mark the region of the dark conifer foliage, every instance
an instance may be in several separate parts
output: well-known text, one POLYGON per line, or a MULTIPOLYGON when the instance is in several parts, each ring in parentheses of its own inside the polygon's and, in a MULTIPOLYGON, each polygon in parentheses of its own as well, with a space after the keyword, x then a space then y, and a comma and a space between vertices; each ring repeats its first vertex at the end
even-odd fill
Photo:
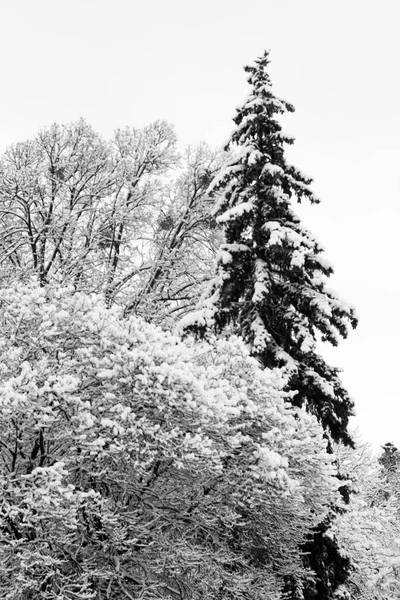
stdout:
POLYGON ((307 200, 317 204, 318 199, 309 188, 311 180, 286 161, 284 148, 294 140, 283 133, 276 116, 294 110, 293 106, 275 97, 267 70, 269 59, 267 51, 253 65, 245 68, 251 88, 249 96, 234 118, 236 127, 226 147, 232 158, 211 184, 208 192, 218 198, 215 210, 217 220, 225 226, 225 239, 217 258, 217 272, 198 311, 182 321, 182 327, 201 336, 209 329, 219 331, 229 326, 250 344, 252 353, 266 367, 285 366, 290 374, 289 388, 295 391, 292 404, 304 407, 315 415, 334 440, 352 445, 347 429, 349 417, 353 414, 353 404, 342 384, 337 369, 328 365, 318 352, 315 344, 319 338, 334 345, 347 335, 350 326, 355 327, 357 322, 354 310, 326 286, 327 278, 334 272, 323 256, 323 249, 311 234, 302 225, 292 206, 293 202, 307 200))
POLYGON ((329 519, 327 522, 320 525, 307 543, 303 546, 302 550, 304 553, 304 566, 316 573, 314 577, 302 582, 301 586, 297 586, 292 580, 288 579, 284 597, 291 600, 332 600, 335 598, 345 600, 346 595, 335 595, 339 587, 346 583, 351 569, 350 561, 348 557, 341 556, 338 551, 337 545, 332 537, 326 534, 330 524, 329 519))
POLYGON ((400 463, 400 453, 396 446, 390 442, 386 442, 382 447, 383 452, 379 458, 379 462, 387 472, 392 473, 397 471, 400 463))
MULTIPOLYGON (((289 375, 289 389, 294 392, 292 403, 315 414, 325 430, 329 446, 331 440, 353 446, 352 440, 347 430, 349 418, 353 413, 353 404, 341 382, 338 369, 329 366, 318 352, 316 345, 318 339, 337 345, 357 323, 354 308, 342 301, 325 283, 334 270, 323 256, 323 249, 309 231, 303 227, 292 206, 294 202, 305 200, 315 203, 320 202, 310 188, 311 180, 285 160, 285 145, 295 141, 283 132, 277 117, 281 114, 294 111, 293 106, 274 96, 267 70, 269 59, 266 51, 253 65, 245 68, 251 88, 250 94, 234 118, 236 127, 226 147, 231 159, 210 186, 209 193, 217 198, 215 213, 217 220, 225 226, 225 242, 218 253, 216 274, 197 312, 185 318, 181 323, 182 329, 204 337, 209 330, 219 332, 227 327, 243 337, 250 346, 252 354, 267 368, 285 367, 289 375)), ((330 600, 347 579, 350 569, 349 560, 341 555, 334 540, 326 533, 337 509, 333 507, 332 517, 317 527, 304 548, 304 565, 315 574, 309 581, 295 582, 288 579, 285 598, 330 600)))

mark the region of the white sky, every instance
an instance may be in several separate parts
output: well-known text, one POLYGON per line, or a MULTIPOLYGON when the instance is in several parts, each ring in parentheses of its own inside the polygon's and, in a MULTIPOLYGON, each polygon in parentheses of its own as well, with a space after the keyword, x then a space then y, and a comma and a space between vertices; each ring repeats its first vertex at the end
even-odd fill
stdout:
POLYGON ((400 292, 398 256, 400 125, 399 24, 400 6, 398 0, 254 0, 204 0, 195 3, 185 0, 4 0, 0 7, 1 92, 0 97, 0 152, 9 144, 34 136, 40 128, 53 122, 66 123, 82 116, 106 137, 117 127, 143 125, 162 117, 174 124, 182 147, 204 140, 215 146, 223 144, 233 125, 230 117, 248 92, 242 67, 267 49, 271 49, 271 76, 276 94, 296 105, 296 114, 285 119, 284 128, 298 139, 288 155, 294 165, 312 176, 323 204, 303 210, 304 222, 322 242, 337 271, 331 285, 346 299, 356 305, 360 319, 359 327, 341 347, 327 352, 330 362, 344 368, 343 379, 356 403, 360 431, 376 447, 388 440, 400 445, 400 410, 398 385, 400 324, 399 320, 400 292))

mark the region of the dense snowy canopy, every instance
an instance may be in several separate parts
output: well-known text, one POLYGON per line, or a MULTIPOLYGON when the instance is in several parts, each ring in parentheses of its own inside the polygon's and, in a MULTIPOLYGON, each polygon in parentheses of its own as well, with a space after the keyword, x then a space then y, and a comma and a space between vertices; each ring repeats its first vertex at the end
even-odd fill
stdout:
POLYGON ((278 598, 284 576, 303 573, 298 547, 312 526, 327 512, 338 491, 335 470, 316 418, 288 405, 281 371, 261 370, 237 338, 200 344, 184 343, 137 318, 122 320, 119 309, 107 309, 99 297, 73 292, 72 288, 43 288, 33 285, 0 290, 0 426, 1 436, 0 589, 8 592, 0 597, 19 600, 39 590, 45 598, 90 598, 96 592, 114 597, 175 598, 179 590, 190 590, 195 598, 235 597, 278 598))

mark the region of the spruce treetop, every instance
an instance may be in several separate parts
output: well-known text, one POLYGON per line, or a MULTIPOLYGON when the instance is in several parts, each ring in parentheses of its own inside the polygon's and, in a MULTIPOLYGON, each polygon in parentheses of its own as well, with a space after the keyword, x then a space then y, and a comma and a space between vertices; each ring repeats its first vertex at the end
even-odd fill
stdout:
POLYGON ((352 444, 347 431, 348 418, 352 415, 353 405, 339 378, 338 370, 329 366, 317 351, 317 339, 336 345, 340 339, 346 337, 350 326, 355 327, 357 322, 354 308, 344 302, 325 283, 334 270, 323 256, 323 249, 309 231, 304 228, 293 208, 293 203, 305 199, 315 204, 319 201, 310 188, 311 180, 285 160, 285 145, 293 143, 294 139, 283 133, 277 118, 280 114, 294 111, 294 106, 274 96, 267 68, 269 60, 267 51, 254 64, 245 68, 251 88, 249 95, 234 117, 235 128, 225 148, 231 152, 228 162, 210 185, 209 193, 216 198, 215 217, 225 228, 225 240, 218 253, 216 273, 197 311, 182 320, 181 328, 203 337, 208 330, 220 332, 227 326, 244 338, 253 353, 265 367, 284 367, 290 372, 290 388, 294 391, 293 404, 304 407, 317 416, 334 440, 352 444))

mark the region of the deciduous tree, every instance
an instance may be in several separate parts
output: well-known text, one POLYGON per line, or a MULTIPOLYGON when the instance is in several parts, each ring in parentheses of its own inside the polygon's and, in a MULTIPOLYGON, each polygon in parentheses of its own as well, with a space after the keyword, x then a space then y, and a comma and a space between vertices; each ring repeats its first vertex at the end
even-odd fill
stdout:
POLYGON ((152 314, 152 320, 157 323, 170 324, 180 316, 193 309, 210 278, 210 274, 221 239, 221 227, 212 215, 211 210, 213 202, 206 192, 211 180, 219 169, 225 157, 221 151, 211 151, 207 145, 203 143, 193 148, 189 147, 182 158, 180 172, 162 191, 159 211, 153 234, 147 251, 146 268, 142 272, 142 278, 137 294, 133 295, 125 310, 126 314, 134 312, 147 318, 152 314))
POLYGON ((238 339, 220 340, 212 344, 184 343, 138 318, 123 319, 120 308, 108 309, 99 297, 49 285, 18 286, 0 291, 0 599, 19 600, 41 597, 51 600, 116 599, 136 598, 278 600, 286 576, 305 577, 298 548, 316 522, 336 500, 338 483, 331 457, 316 418, 288 405, 281 371, 261 370, 238 339))
POLYGON ((117 130, 109 143, 102 140, 87 123, 81 120, 66 126, 55 125, 39 133, 36 139, 9 147, 0 160, 0 277, 4 284, 16 277, 23 280, 35 273, 42 285, 54 280, 64 284, 72 283, 78 291, 102 293, 110 306, 116 302, 125 307, 127 313, 135 313, 165 324, 194 306, 209 275, 219 240, 219 229, 210 214, 210 200, 204 192, 221 161, 220 152, 213 152, 204 144, 188 150, 182 158, 177 155, 175 135, 170 125, 160 120, 142 129, 128 128, 117 130))

